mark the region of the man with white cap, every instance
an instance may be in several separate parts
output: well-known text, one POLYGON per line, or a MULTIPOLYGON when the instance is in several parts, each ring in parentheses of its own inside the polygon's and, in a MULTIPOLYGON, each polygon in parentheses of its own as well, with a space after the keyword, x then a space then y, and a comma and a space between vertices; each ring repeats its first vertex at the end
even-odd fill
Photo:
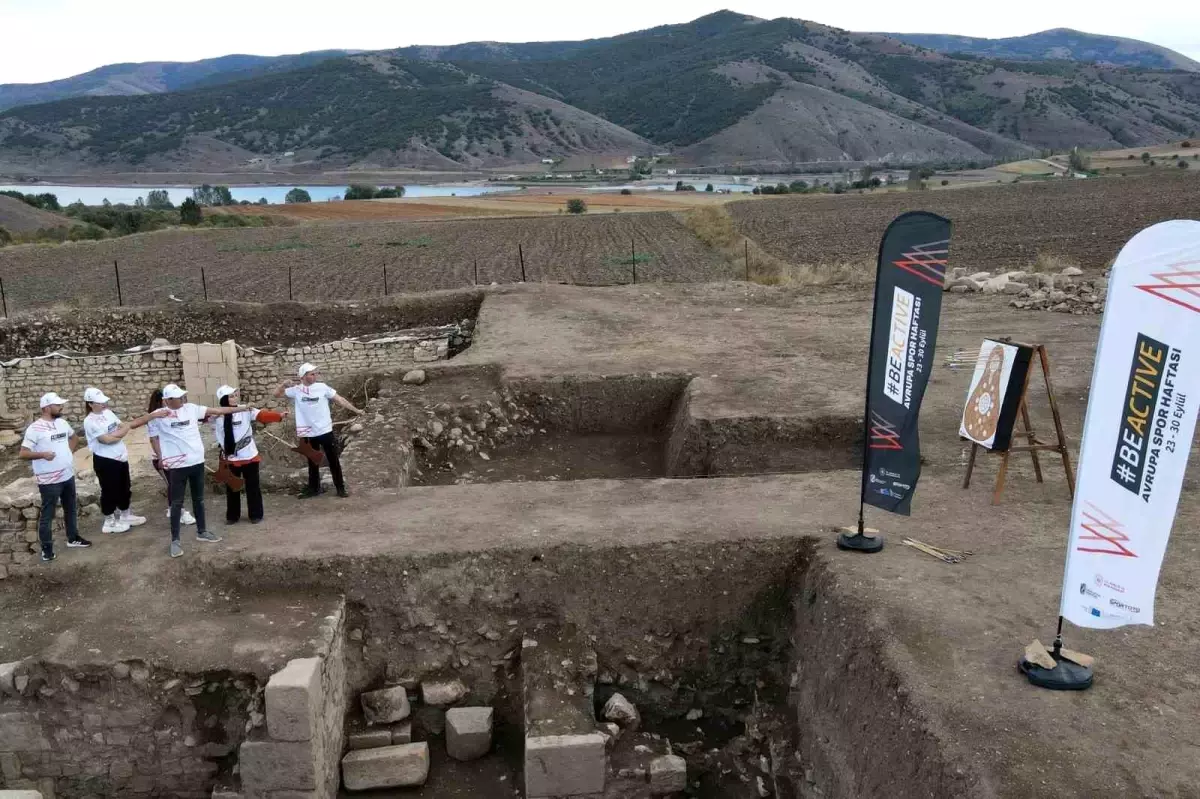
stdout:
POLYGON ((174 383, 163 387, 163 400, 168 415, 150 422, 149 433, 151 444, 168 479, 171 508, 171 540, 169 551, 171 557, 180 557, 183 553, 179 540, 183 500, 186 489, 191 491, 192 507, 197 526, 196 541, 213 544, 223 539, 207 530, 203 502, 205 474, 204 466, 205 454, 199 426, 206 417, 226 415, 246 411, 245 407, 210 408, 185 402, 187 392, 174 383))
MULTIPOLYGON (((348 497, 340 465, 337 440, 334 436, 330 405, 331 400, 357 415, 363 413, 330 386, 320 380, 320 373, 316 366, 310 363, 304 363, 298 369, 299 383, 287 381, 277 387, 273 395, 277 398, 287 397, 293 399, 297 436, 305 438, 315 450, 324 451, 338 497, 348 497)), ((307 491, 301 496, 312 497, 321 493, 319 467, 309 459, 307 491)))
MULTIPOLYGON (((263 522, 264 512, 259 470, 261 460, 254 437, 253 421, 267 424, 280 422, 288 414, 251 408, 248 412, 234 414, 212 419, 212 428, 222 457, 228 464, 233 475, 243 480, 249 519, 253 525, 263 522)), ((226 488, 227 501, 226 520, 227 524, 236 524, 241 518, 241 492, 226 488)), ((220 405, 226 407, 234 406, 239 390, 226 384, 217 389, 216 396, 220 405)))
POLYGON ((93 459, 93 467, 101 489, 100 504, 105 518, 102 529, 103 533, 125 533, 133 526, 144 524, 146 519, 131 512, 131 477, 125 438, 130 431, 146 425, 154 419, 166 416, 168 411, 162 409, 139 417, 128 423, 123 423, 109 407, 110 399, 98 388, 87 388, 84 393, 84 404, 89 412, 84 421, 84 431, 93 459))
POLYGON ((31 461, 32 468, 41 496, 41 512, 38 528, 42 562, 55 560, 52 537, 52 523, 57 505, 62 502, 64 522, 69 548, 86 548, 92 546, 89 541, 78 534, 77 523, 77 500, 73 461, 73 454, 79 441, 73 429, 62 417, 64 407, 68 402, 53 391, 42 396, 40 401, 41 415, 25 431, 19 454, 20 459, 31 461))

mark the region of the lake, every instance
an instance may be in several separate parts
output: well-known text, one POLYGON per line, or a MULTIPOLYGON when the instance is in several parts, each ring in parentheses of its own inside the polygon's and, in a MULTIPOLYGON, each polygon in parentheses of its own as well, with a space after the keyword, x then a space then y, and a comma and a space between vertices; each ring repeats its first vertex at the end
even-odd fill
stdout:
MULTIPOLYGON (((152 189, 166 189, 172 202, 177 205, 192 195, 192 186, 125 186, 121 187, 103 186, 71 186, 28 184, 0 185, 0 190, 14 190, 27 194, 54 193, 63 207, 79 200, 87 205, 101 205, 106 198, 113 204, 123 203, 132 205, 138 197, 144 197, 152 189)), ((405 197, 473 196, 512 190, 507 188, 460 184, 405 185, 405 197)), ((253 203, 264 197, 272 204, 283 204, 286 194, 296 185, 270 186, 261 185, 247 186, 231 186, 230 191, 236 201, 246 200, 253 203)), ((342 198, 347 186, 298 186, 309 192, 313 201, 318 202, 342 198)))

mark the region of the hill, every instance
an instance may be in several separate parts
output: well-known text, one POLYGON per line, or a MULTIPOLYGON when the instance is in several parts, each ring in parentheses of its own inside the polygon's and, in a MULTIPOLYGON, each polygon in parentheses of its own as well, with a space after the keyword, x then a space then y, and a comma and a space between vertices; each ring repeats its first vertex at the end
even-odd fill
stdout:
POLYGON ((962 53, 982 58, 1024 60, 1063 60, 1159 70, 1172 69, 1200 72, 1200 63, 1168 48, 1129 38, 1092 34, 1066 28, 1058 28, 1024 36, 994 39, 938 34, 889 33, 884 35, 915 45, 944 53, 962 53))
POLYGON ((252 74, 232 83, 139 97, 82 98, 0 112, 0 169, 236 169, 255 157, 295 152, 294 162, 312 168, 413 166, 442 169, 500 166, 545 158, 671 150, 686 163, 784 168, 807 162, 965 163, 1025 157, 1043 149, 1143 147, 1187 136, 1200 127, 1200 73, 1054 61, 1000 60, 938 53, 882 34, 860 34, 794 19, 765 20, 721 11, 688 23, 588 41, 418 47, 329 59, 298 70, 252 74))
POLYGON ((0 226, 12 233, 32 232, 43 228, 70 227, 75 221, 68 218, 52 212, 33 207, 22 201, 6 195, 0 195, 0 226))
POLYGON ((335 57, 347 55, 350 51, 340 50, 328 50, 273 57, 235 54, 192 62, 145 62, 107 65, 66 79, 34 84, 0 84, 0 111, 17 106, 50 102, 84 96, 125 96, 169 92, 207 83, 226 82, 268 72, 292 70, 335 57))

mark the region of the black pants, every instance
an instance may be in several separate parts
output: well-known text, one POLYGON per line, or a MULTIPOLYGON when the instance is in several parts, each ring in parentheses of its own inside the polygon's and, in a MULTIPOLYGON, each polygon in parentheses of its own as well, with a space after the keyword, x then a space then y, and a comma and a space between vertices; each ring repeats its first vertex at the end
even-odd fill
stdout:
POLYGON ((131 498, 131 483, 129 462, 93 455, 93 465, 100 487, 100 501, 102 513, 106 516, 110 516, 118 510, 125 511, 130 508, 131 498))
MULTIPOLYGON (((321 436, 307 438, 308 443, 315 449, 325 453, 336 490, 340 493, 346 491, 339 459, 337 439, 332 431, 321 436)), ((308 487, 310 493, 315 494, 320 490, 320 471, 318 466, 309 459, 308 466, 308 487)))
POLYGON ((75 479, 73 477, 63 482, 38 485, 41 498, 41 514, 38 526, 39 539, 43 552, 52 550, 52 524, 57 504, 62 501, 66 534, 69 541, 78 539, 77 520, 77 500, 75 479))
POLYGON ((173 541, 179 541, 182 510, 185 492, 190 489, 192 497, 192 511, 196 521, 197 534, 207 531, 203 506, 205 472, 203 463, 196 465, 166 470, 168 482, 168 495, 170 503, 170 512, 171 536, 173 541))
MULTIPOLYGON (((250 521, 262 520, 264 514, 260 478, 260 464, 256 462, 251 462, 239 465, 230 464, 229 469, 236 476, 242 478, 245 482, 243 489, 246 496, 246 502, 250 521)), ((226 520, 231 524, 239 521, 241 513, 241 492, 235 492, 226 487, 227 505, 226 520)))

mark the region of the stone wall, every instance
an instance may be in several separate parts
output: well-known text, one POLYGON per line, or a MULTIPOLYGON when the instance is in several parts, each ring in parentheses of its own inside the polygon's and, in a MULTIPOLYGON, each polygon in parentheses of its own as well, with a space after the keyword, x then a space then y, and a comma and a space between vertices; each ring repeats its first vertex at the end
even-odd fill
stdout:
MULTIPOLYGON (((40 493, 32 478, 23 478, 0 495, 0 579, 26 575, 37 568, 40 550, 37 528, 40 517, 40 493)), ((99 490, 95 481, 81 475, 77 482, 78 522, 81 533, 86 537, 90 534, 87 528, 101 519, 101 511, 98 504, 99 490)), ((65 532, 63 524, 63 511, 60 503, 52 529, 57 552, 65 546, 65 532)))
POLYGON ((0 665, 0 789, 39 789, 46 799, 88 797, 208 799, 223 759, 236 749, 245 735, 246 721, 261 689, 254 675, 228 673, 183 674, 152 667, 140 661, 119 662, 110 666, 73 667, 28 661, 0 665))
POLYGON ((347 689, 345 651, 345 607, 342 603, 335 614, 327 617, 322 625, 322 638, 315 657, 292 660, 268 681, 265 692, 265 725, 256 728, 238 750, 240 786, 221 791, 219 795, 253 799, 279 799, 302 796, 312 799, 336 799, 340 782, 339 765, 344 744, 344 720, 347 710, 347 689))
POLYGON ((123 418, 129 419, 145 411, 150 393, 168 383, 182 381, 182 364, 178 346, 146 347, 142 352, 101 355, 66 355, 57 353, 42 357, 17 359, 0 365, 0 391, 9 412, 32 419, 37 412, 41 395, 54 390, 71 402, 67 412, 71 420, 81 420, 86 414, 82 401, 83 390, 91 385, 102 389, 113 401, 114 407, 123 418))

